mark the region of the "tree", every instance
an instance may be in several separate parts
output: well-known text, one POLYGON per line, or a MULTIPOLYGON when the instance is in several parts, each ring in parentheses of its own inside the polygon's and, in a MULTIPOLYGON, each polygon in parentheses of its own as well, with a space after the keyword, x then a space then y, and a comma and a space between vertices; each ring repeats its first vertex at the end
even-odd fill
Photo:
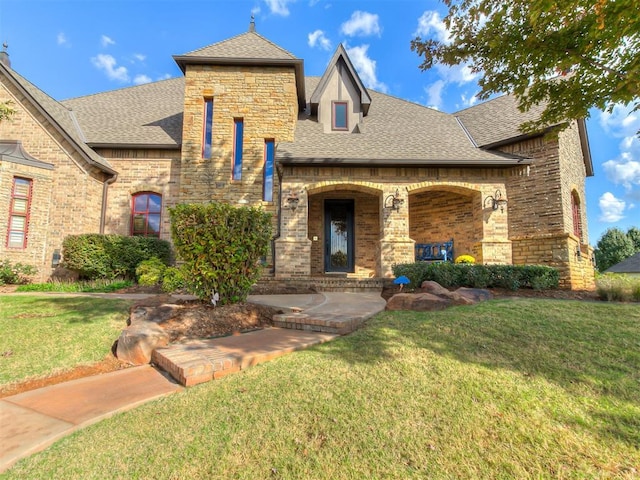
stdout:
POLYGON ((466 64, 475 72, 481 72, 479 99, 485 99, 496 93, 513 93, 518 100, 520 109, 525 112, 534 105, 540 104, 546 106, 540 119, 520 126, 526 131, 535 131, 547 126, 562 124, 577 118, 587 118, 591 107, 609 111, 616 104, 633 104, 635 111, 640 107, 640 19, 635 0, 442 0, 450 10, 444 20, 450 36, 445 40, 414 38, 410 47, 425 59, 419 68, 426 70, 439 63, 451 66, 466 64))
POLYGON ((631 239, 634 245, 636 252, 640 252, 640 229, 636 227, 631 227, 627 232, 627 236, 631 239))
POLYGON ((604 233, 597 243, 597 247, 594 253, 595 255, 597 268, 601 272, 629 257, 633 255, 638 251, 631 236, 639 230, 632 227, 626 234, 618 228, 610 228, 604 233))

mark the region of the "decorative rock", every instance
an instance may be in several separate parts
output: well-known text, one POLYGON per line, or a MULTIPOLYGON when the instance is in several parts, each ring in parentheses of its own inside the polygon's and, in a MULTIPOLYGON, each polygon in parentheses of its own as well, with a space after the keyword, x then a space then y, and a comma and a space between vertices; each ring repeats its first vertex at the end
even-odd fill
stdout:
POLYGON ((472 301, 472 303, 475 303, 492 299, 493 297, 492 293, 488 290, 482 289, 461 287, 456 290, 456 293, 472 301))
POLYGON ((448 307, 452 303, 449 299, 441 297, 428 293, 409 294, 407 293, 399 293, 390 298, 386 306, 386 310, 400 310, 423 311, 433 311, 442 310, 448 307))
POLYGON ((116 355, 118 359, 134 365, 139 365, 148 364, 151 360, 152 351, 157 348, 167 346, 169 342, 169 337, 163 329, 153 322, 139 322, 126 328, 121 334, 117 342, 116 355))
POLYGON ((436 282, 432 281, 424 281, 422 285, 423 292, 413 293, 399 293, 390 298, 385 309, 391 310, 430 311, 442 310, 452 305, 469 305, 492 298, 491 293, 487 290, 467 288, 460 288, 453 292, 446 289, 436 282))
POLYGON ((424 281, 421 285, 421 290, 425 292, 430 293, 434 295, 446 295, 450 293, 447 289, 443 287, 438 283, 434 281, 424 281))

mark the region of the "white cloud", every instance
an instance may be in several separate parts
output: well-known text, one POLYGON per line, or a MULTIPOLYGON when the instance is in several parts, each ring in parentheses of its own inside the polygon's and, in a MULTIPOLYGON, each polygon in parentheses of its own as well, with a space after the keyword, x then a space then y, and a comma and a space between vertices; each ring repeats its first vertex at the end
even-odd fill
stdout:
POLYGON ((296 0, 264 0, 269 9, 272 14, 283 16, 288 16, 290 13, 288 8, 288 4, 293 2, 296 0))
POLYGON ((101 38, 101 44, 103 47, 107 47, 110 45, 114 45, 115 43, 115 41, 108 36, 104 35, 102 35, 101 38))
POLYGON ((451 43, 451 36, 449 31, 446 27, 439 13, 435 11, 425 11, 418 20, 418 25, 417 30, 413 33, 413 37, 428 37, 435 36, 435 39, 444 43, 451 43))
POLYGON ((437 80, 428 87, 425 88, 425 92, 427 93, 427 100, 426 105, 432 108, 440 110, 442 107, 442 94, 445 84, 444 80, 437 80))
POLYGON ((172 78, 171 74, 167 73, 164 74, 156 79, 160 81, 172 78))
POLYGON ((133 82, 135 85, 139 85, 147 83, 149 83, 153 80, 150 77, 144 74, 139 74, 134 77, 133 82))
POLYGON ((341 25, 341 33, 348 36, 365 36, 376 35, 380 36, 381 32, 381 29, 379 25, 379 15, 360 11, 355 11, 349 20, 345 22, 341 25))
POLYGON ((134 53, 136 54, 133 54, 133 58, 138 61, 140 62, 144 62, 146 59, 146 55, 138 53, 134 53))
POLYGON ((94 66, 100 70, 104 71, 109 79, 124 82, 129 82, 129 77, 128 72, 126 68, 122 66, 117 66, 117 62, 113 56, 106 54, 99 54, 95 57, 92 57, 91 60, 94 66))
POLYGON ((259 5, 255 5, 251 10, 251 14, 255 16, 261 12, 261 9, 259 5))
POLYGON ((368 57, 367 52, 370 45, 364 45, 353 47, 344 46, 355 68, 366 87, 371 88, 386 93, 388 90, 387 86, 383 83, 378 81, 376 73, 376 61, 368 57))
POLYGON ((636 186, 640 186, 640 161, 634 160, 631 159, 629 153, 623 152, 619 158, 602 163, 603 168, 609 180, 616 184, 621 185, 628 191, 632 190, 636 186))
POLYGON ((313 32, 308 34, 308 45, 313 48, 318 44, 318 47, 324 50, 331 50, 331 41, 327 38, 322 30, 316 30, 313 32))
POLYGON ((65 33, 64 32, 60 32, 57 36, 57 44, 60 45, 70 45, 65 33))
POLYGON ((440 64, 436 64, 435 69, 438 74, 442 78, 448 83, 455 83, 459 85, 463 85, 475 81, 480 75, 480 73, 474 73, 469 65, 462 65, 448 66, 440 64))
POLYGON ((623 200, 617 198, 610 192, 606 192, 599 198, 599 205, 601 213, 599 219, 601 221, 611 223, 616 222, 624 218, 624 213, 626 202, 623 200))
POLYGON ((474 105, 478 102, 478 98, 475 94, 469 97, 466 96, 466 94, 461 94, 461 98, 462 102, 465 107, 470 107, 474 105))

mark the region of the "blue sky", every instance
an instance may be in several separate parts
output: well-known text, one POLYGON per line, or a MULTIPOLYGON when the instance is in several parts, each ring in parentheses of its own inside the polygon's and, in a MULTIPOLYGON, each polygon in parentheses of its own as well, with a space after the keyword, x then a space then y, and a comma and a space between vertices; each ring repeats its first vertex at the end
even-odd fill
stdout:
MULTIPOLYGON (((246 31, 253 13, 257 32, 305 61, 305 75, 321 75, 338 44, 343 43, 366 86, 413 102, 451 112, 473 105, 478 88, 474 76, 465 68, 437 67, 428 72, 419 71, 420 59, 410 49, 410 40, 417 34, 442 38, 447 35, 441 20, 446 11, 442 3, 432 0, 207 0, 0 0, 0 41, 6 42, 13 68, 55 99, 60 100, 182 75, 172 57, 228 38, 246 31)), ((634 133, 640 129, 640 115, 618 105, 610 115, 594 110, 587 124, 596 176, 587 179, 587 207, 590 243, 595 244, 607 228, 616 226, 626 231, 631 226, 640 226, 640 142, 634 133)))

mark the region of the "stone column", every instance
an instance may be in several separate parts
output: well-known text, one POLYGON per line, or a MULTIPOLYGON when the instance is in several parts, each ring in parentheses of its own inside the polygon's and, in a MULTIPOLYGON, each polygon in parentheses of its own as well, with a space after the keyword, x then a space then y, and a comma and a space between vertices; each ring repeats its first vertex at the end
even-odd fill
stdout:
POLYGON ((311 241, 308 237, 308 194, 301 186, 294 186, 290 188, 283 188, 281 215, 281 229, 279 238, 275 242, 275 253, 276 257, 275 278, 309 277, 311 270, 311 241))
POLYGON ((413 263, 415 259, 414 247, 416 242, 409 237, 409 208, 408 195, 405 189, 397 189, 397 197, 395 187, 389 187, 384 190, 381 198, 380 213, 380 274, 384 277, 393 277, 392 267, 394 264, 407 263, 413 263), (394 199, 397 208, 391 208, 394 204, 394 199))
POLYGON ((508 216, 508 202, 501 202, 506 199, 504 186, 487 187, 481 194, 482 228, 483 236, 481 241, 476 246, 476 260, 484 264, 512 264, 512 245, 509 239, 508 216), (494 210, 494 200, 503 200, 498 203, 494 210), (497 198, 496 192, 502 192, 502 198, 497 198))

